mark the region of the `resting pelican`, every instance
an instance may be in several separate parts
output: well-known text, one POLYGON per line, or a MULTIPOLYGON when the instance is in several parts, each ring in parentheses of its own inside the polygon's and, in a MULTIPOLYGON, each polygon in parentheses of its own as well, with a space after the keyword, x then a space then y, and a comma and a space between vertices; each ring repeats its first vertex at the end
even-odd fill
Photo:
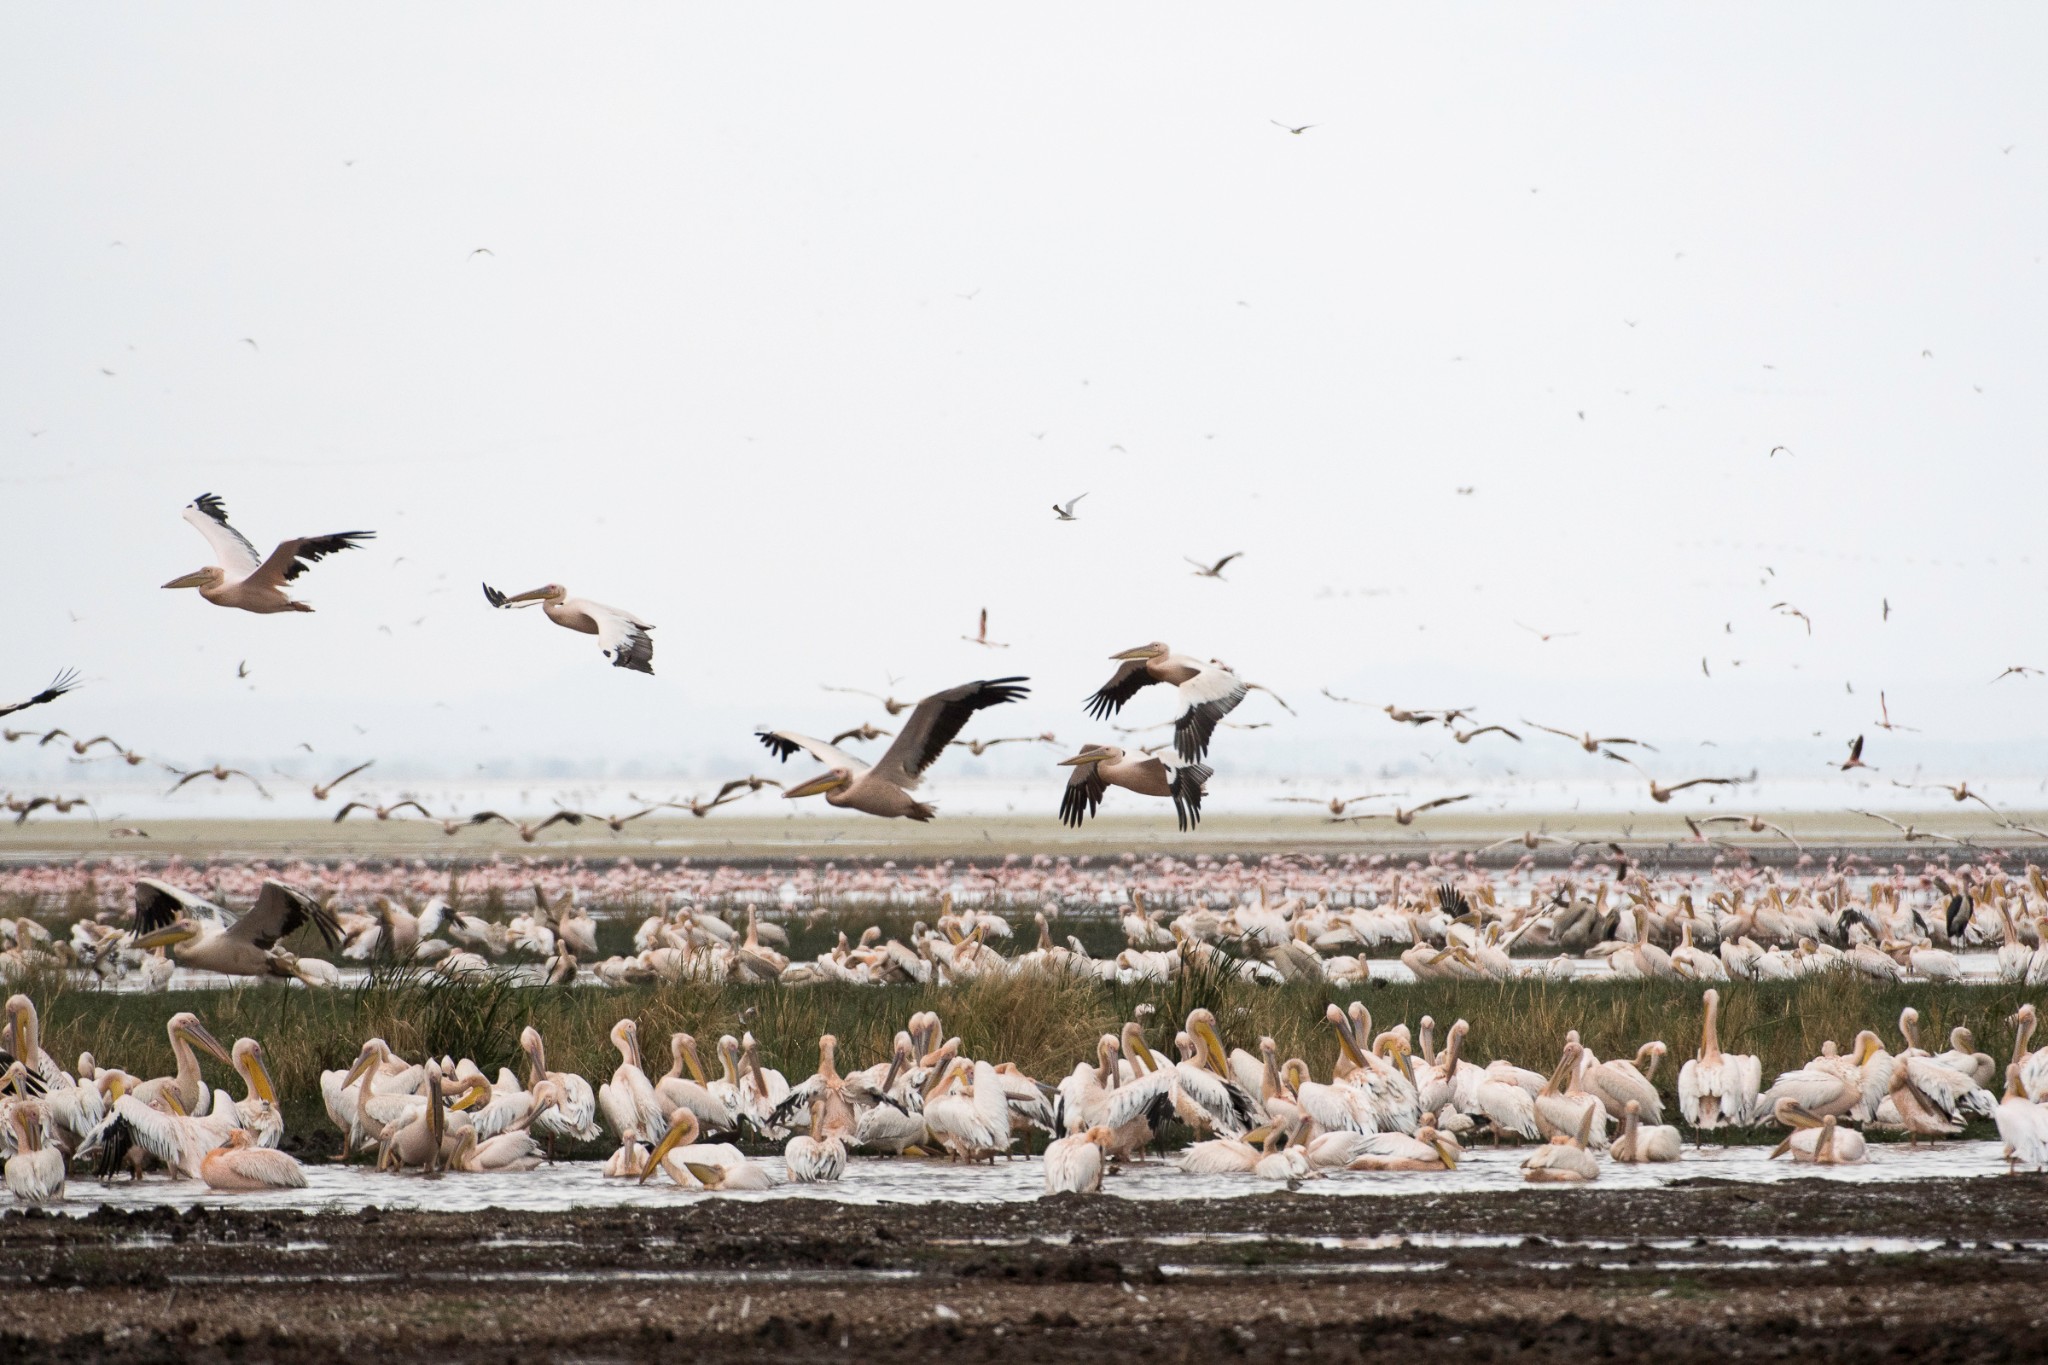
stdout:
POLYGON ((1704 1012, 1699 1053, 1681 1068, 1678 1084, 1681 1111, 1686 1121, 1699 1130, 1749 1123, 1762 1089, 1760 1058, 1747 1055, 1724 1055, 1718 1046, 1717 1019, 1720 1000, 1719 992, 1711 988, 1703 993, 1704 1012))
POLYGON ((564 586, 553 584, 509 597, 484 583, 483 593, 493 608, 520 609, 539 601, 547 617, 557 625, 582 633, 598 635, 604 657, 611 659, 615 667, 630 669, 652 675, 653 644, 649 632, 656 627, 628 612, 589 600, 569 597, 564 586))
POLYGON ((1249 689, 1231 670, 1216 662, 1205 663, 1173 652, 1165 643, 1155 642, 1109 656, 1123 663, 1108 682, 1086 701, 1088 713, 1099 720, 1115 714, 1140 690, 1157 682, 1176 686, 1185 709, 1174 723, 1176 753, 1189 764, 1204 758, 1216 725, 1245 698, 1249 689))
POLYGON ((1061 1137, 1049 1143, 1044 1154, 1043 1173, 1046 1193, 1100 1193, 1105 1163, 1104 1148, 1115 1139, 1109 1129, 1097 1125, 1080 1134, 1061 1137))
POLYGON ((42 1084, 36 1088, 65 1085, 71 1081, 54 1057, 41 1046, 39 1012, 29 996, 17 993, 9 998, 4 1007, 8 1029, 11 1034, 13 1050, 34 1079, 42 1084))
POLYGON ((1588 1147, 1596 1105, 1588 1103, 1576 1136, 1556 1135, 1549 1144, 1535 1150, 1523 1162, 1525 1181, 1541 1183, 1576 1183, 1594 1180, 1598 1175, 1598 1162, 1588 1147))
POLYGON ((340 927, 332 912, 306 894, 275 880, 265 880, 252 909, 238 919, 166 884, 145 878, 135 884, 134 948, 168 947, 180 966, 231 975, 297 977, 302 975, 295 956, 277 946, 279 941, 307 923, 312 923, 331 951, 341 943, 340 927))
POLYGON ((1630 1099, 1625 1103, 1622 1133, 1613 1140, 1608 1152, 1614 1160, 1630 1163, 1669 1162, 1679 1160, 1681 1148, 1681 1135, 1676 1127, 1658 1124, 1645 1125, 1641 1122, 1642 1106, 1638 1100, 1630 1099))
POLYGON ((1187 831, 1198 825, 1205 784, 1214 772, 1200 763, 1170 765, 1156 756, 1133 758, 1116 745, 1087 744, 1076 756, 1061 760, 1059 765, 1074 768, 1061 800, 1060 821, 1075 829, 1096 813, 1109 786, 1120 787, 1144 796, 1169 797, 1174 805, 1180 830, 1187 831))
POLYGON ((224 1063, 234 1065, 233 1055, 218 1042, 197 1016, 189 1012, 179 1012, 166 1021, 166 1029, 175 1062, 175 1075, 147 1080, 135 1087, 135 1096, 145 1104, 157 1104, 170 1095, 184 1114, 202 1113, 207 1095, 200 1066, 192 1048, 194 1042, 224 1063))
POLYGON ((228 523, 224 504, 216 495, 203 494, 185 509, 183 518, 201 532, 212 547, 220 563, 182 576, 162 585, 166 589, 197 588, 204 599, 214 604, 261 614, 314 611, 311 605, 289 598, 283 586, 299 577, 311 564, 330 554, 349 549, 374 536, 374 532, 354 531, 281 541, 266 560, 259 556, 254 546, 228 523))
POLYGON ((296 1159, 281 1151, 257 1145, 255 1137, 245 1129, 229 1132, 225 1142, 207 1153, 200 1163, 199 1177, 212 1189, 232 1191, 250 1191, 278 1188, 303 1188, 307 1183, 303 1169, 296 1159))
POLYGON ((722 1097, 710 1089, 698 1055, 694 1037, 686 1032, 675 1032, 671 1038, 672 1066, 669 1072, 654 1082, 657 1096, 665 1113, 683 1107, 696 1114, 704 1131, 729 1132, 738 1128, 738 1113, 727 1101, 737 1102, 737 1088, 730 1090, 722 1097))
POLYGON ((255 1144, 264 1148, 280 1148, 284 1135, 284 1120, 261 1045, 254 1038, 242 1037, 231 1049, 231 1063, 246 1085, 246 1097, 238 1103, 232 1102, 240 1128, 247 1131, 255 1144))
POLYGON ((536 1094, 541 1083, 553 1083, 557 1093, 555 1103, 536 1114, 531 1127, 551 1144, 562 1137, 579 1143, 595 1140, 601 1132, 596 1122, 597 1100, 587 1079, 575 1074, 550 1071, 547 1067, 544 1042, 538 1030, 529 1025, 522 1030, 520 1044, 530 1063, 529 1086, 536 1094))
POLYGON ((933 819, 936 809, 911 797, 924 773, 943 752, 976 711, 1021 699, 1029 693, 1022 676, 973 681, 921 699, 882 758, 871 768, 832 745, 789 731, 757 731, 758 739, 784 762, 800 749, 828 766, 826 772, 783 792, 789 800, 823 793, 831 805, 887 818, 904 817, 921 822, 933 819))
POLYGON ((1578 1083, 1581 1088, 1597 1096, 1610 1114, 1620 1112, 1631 1102, 1637 1103, 1651 1126, 1662 1123, 1661 1099, 1651 1078, 1667 1049, 1662 1041, 1651 1041, 1638 1049, 1634 1061, 1612 1060, 1596 1064, 1589 1053, 1584 1056, 1578 1083))
POLYGON ((810 1100, 810 1123, 808 1132, 790 1138, 784 1150, 785 1165, 792 1180, 802 1183, 838 1181, 844 1173, 848 1158, 845 1137, 827 1127, 828 1096, 819 1091, 810 1100))
POLYGON ((681 1108, 668 1116, 666 1133, 651 1154, 638 1181, 644 1185, 657 1172, 665 1172, 677 1184, 686 1188, 756 1190, 772 1188, 776 1182, 769 1172, 747 1158, 738 1148, 726 1143, 704 1144, 696 1141, 700 1131, 695 1115, 681 1108))
POLYGON ((667 1134, 669 1119, 642 1067, 636 1024, 631 1018, 618 1020, 609 1034, 610 1040, 622 1058, 610 1081, 598 1087, 598 1105, 610 1127, 624 1142, 630 1134, 659 1141, 667 1134))
POLYGON ((923 1107, 925 1123, 930 1136, 958 1162, 994 1161, 995 1155, 1007 1153, 1013 1142, 1007 1094, 993 1066, 985 1061, 970 1062, 958 1057, 952 1059, 923 1107))
POLYGON ((1853 1130, 1840 1130, 1836 1114, 1817 1116, 1793 1099, 1778 1100, 1771 1111, 1778 1122, 1794 1130, 1769 1154, 1770 1160, 1789 1152, 1795 1162, 1827 1165, 1860 1163, 1866 1159, 1866 1145, 1863 1136, 1853 1130))
POLYGON ((2005 1144, 2005 1154, 2011 1171, 2023 1164, 2033 1170, 2048 1169, 2048 1106, 2028 1098, 2020 1073, 2020 1063, 2011 1063, 2007 1068, 2004 1094, 1995 1117, 1999 1133, 2005 1144))
MULTIPOLYGON (((47 1106, 40 1100, 20 1099, 7 1106, 8 1137, 15 1150, 5 1161, 4 1181, 13 1199, 35 1206, 64 1198, 66 1166, 64 1154, 52 1144, 47 1106)), ((10 1067, 0 1088, 25 1086, 26 1069, 17 1061, 10 1067)))
POLYGON ((1346 1168, 1355 1171, 1395 1172, 1421 1172, 1454 1170, 1463 1152, 1456 1138, 1429 1123, 1423 1123, 1412 1136, 1398 1132, 1382 1132, 1354 1140, 1346 1168))

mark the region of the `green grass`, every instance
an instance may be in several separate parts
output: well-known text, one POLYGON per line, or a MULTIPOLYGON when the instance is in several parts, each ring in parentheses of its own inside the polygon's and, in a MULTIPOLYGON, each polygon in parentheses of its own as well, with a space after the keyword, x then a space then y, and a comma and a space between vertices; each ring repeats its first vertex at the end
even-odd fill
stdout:
MULTIPOLYGON (((1124 988, 1044 975, 981 980, 950 987, 819 985, 797 988, 689 983, 604 990, 515 985, 498 978, 462 984, 395 968, 377 971, 363 987, 320 992, 259 983, 239 989, 146 996, 73 989, 47 976, 27 988, 42 1010, 46 1047, 67 1061, 86 1049, 100 1062, 146 1076, 167 1074, 173 1065, 163 1024, 175 1011, 191 1010, 226 1044, 245 1034, 264 1043, 293 1132, 323 1140, 330 1131, 319 1097, 319 1072, 348 1066, 365 1038, 381 1036, 404 1056, 468 1056, 493 1075, 501 1064, 523 1073, 517 1034, 531 1022, 547 1039, 550 1066, 602 1083, 619 1063, 606 1035, 621 1016, 637 1019, 650 1073, 666 1069, 671 1032, 694 1032, 708 1059, 718 1035, 753 1031, 768 1063, 795 1080, 814 1070, 820 1034, 838 1035, 843 1069, 883 1060, 894 1034, 915 1010, 936 1010, 967 1055, 1014 1062, 1039 1079, 1055 1081, 1093 1053, 1099 1034, 1116 1031, 1141 1002, 1156 1006, 1151 1036, 1159 1047, 1197 1005, 1215 1012, 1227 1044, 1251 1050, 1264 1035, 1326 1077, 1336 1055, 1335 1039, 1322 1017, 1326 1003, 1364 999, 1377 1029, 1434 1016, 1439 1044, 1453 1019, 1472 1021, 1465 1056, 1481 1063, 1499 1056, 1543 1072, 1553 1067, 1569 1028, 1601 1057, 1626 1057, 1651 1038, 1667 1042, 1671 1059, 1655 1078, 1668 1096, 1674 1094, 1678 1063, 1698 1047, 1701 989, 1678 983, 1387 983, 1352 989, 1249 984, 1220 973, 1192 973, 1168 985, 1124 988)), ((2001 1066, 2012 1041, 2007 1019, 2029 993, 2010 985, 1898 986, 1839 974, 1788 983, 1723 985, 1722 1048, 1761 1056, 1765 1079, 1810 1060, 1830 1038, 1846 1049, 1859 1029, 1873 1028, 1896 1050, 1898 1014, 1908 1004, 1920 1009, 1924 1042, 1939 1051, 1952 1025, 1965 1024, 2001 1066)), ((239 1080, 207 1058, 208 1079, 240 1092, 239 1080)))

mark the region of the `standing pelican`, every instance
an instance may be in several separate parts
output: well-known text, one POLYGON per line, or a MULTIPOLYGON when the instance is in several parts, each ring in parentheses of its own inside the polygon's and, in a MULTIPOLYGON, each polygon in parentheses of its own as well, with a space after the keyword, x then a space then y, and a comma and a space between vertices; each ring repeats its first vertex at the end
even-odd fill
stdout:
POLYGON ((660 1141, 668 1131, 669 1116, 663 1111, 653 1086, 642 1068, 636 1023, 625 1017, 616 1023, 610 1033, 610 1040, 621 1056, 621 1064, 616 1068, 611 1080, 598 1088, 598 1105, 606 1120, 623 1144, 635 1137, 660 1141))
POLYGON ((261 614, 314 611, 311 605, 289 598, 283 587, 324 556, 349 549, 374 536, 374 532, 354 531, 281 541, 266 560, 259 555, 253 545, 228 523, 224 504, 216 495, 203 494, 185 509, 183 518, 201 532, 212 547, 220 564, 186 574, 163 585, 165 589, 197 588, 204 599, 214 604, 261 614))
POLYGON ((923 773, 936 761, 976 711, 1018 700, 1029 694, 1022 676, 974 681, 930 695, 919 701, 882 758, 871 768, 831 744, 788 731, 759 731, 756 736, 784 762, 800 749, 828 766, 826 772, 784 791, 787 799, 823 794, 831 805, 887 818, 904 817, 921 822, 933 819, 936 809, 910 795, 920 783, 923 773))
POLYGON ((168 947, 179 966, 231 975, 297 977, 302 974, 295 956, 276 945, 306 923, 312 923, 331 951, 341 946, 340 926, 332 912, 306 894, 275 880, 265 880, 252 909, 237 920, 207 903, 147 877, 135 884, 134 948, 168 947))
POLYGON ((1188 763, 1198 763, 1205 755, 1216 725, 1245 698, 1249 689, 1230 669, 1213 661, 1206 663, 1172 652, 1166 644, 1157 641, 1109 656, 1122 664, 1109 681, 1086 700, 1089 715, 1101 720, 1116 713, 1143 688, 1158 682, 1176 686, 1185 709, 1174 722, 1175 752, 1188 763))
POLYGON ((555 1102, 534 1117, 531 1127, 551 1144, 560 1137, 579 1142, 593 1141, 601 1134, 596 1122, 597 1100, 586 1078, 576 1074, 551 1071, 547 1069, 544 1040, 538 1030, 529 1025, 522 1030, 520 1044, 530 1062, 529 1087, 536 1092, 542 1083, 552 1083, 556 1092, 555 1102))
POLYGON ((135 1095, 145 1104, 159 1104, 168 1096, 184 1115, 204 1112, 207 1095, 199 1062, 191 1047, 194 1042, 222 1062, 234 1065, 233 1055, 218 1042, 197 1016, 189 1012, 179 1012, 166 1021, 166 1031, 175 1061, 175 1075, 148 1080, 135 1087, 135 1095))
POLYGON ((2005 1155, 2012 1172, 2023 1164, 2034 1170, 2048 1169, 2048 1106, 2028 1098, 2021 1077, 2020 1063, 2011 1063, 2006 1070, 2006 1087, 1995 1117, 1999 1133, 2005 1144, 2005 1155))
POLYGON ((813 1094, 810 1103, 810 1123, 808 1133, 791 1137, 785 1147, 784 1160, 791 1179, 801 1183, 839 1181, 845 1170, 848 1158, 845 1136, 827 1127, 828 1097, 823 1091, 813 1094))
POLYGON ((585 599, 569 597, 564 586, 552 584, 510 597, 484 583, 483 592, 492 608, 517 609, 539 602, 548 618, 555 624, 581 633, 598 635, 603 655, 613 661, 614 666, 652 674, 653 644, 649 633, 656 627, 629 612, 585 599))
POLYGON ((255 1144, 264 1148, 278 1148, 282 1146, 285 1124, 261 1044, 252 1038, 244 1037, 237 1040, 231 1051, 231 1063, 246 1085, 246 1096, 240 1103, 233 1103, 240 1128, 248 1133, 255 1144))
POLYGON ((1719 992, 1711 988, 1703 993, 1704 1012, 1699 1053, 1681 1068, 1678 1084, 1681 1111, 1686 1121, 1698 1130, 1747 1124, 1756 1108, 1761 1087, 1761 1060, 1753 1055, 1724 1055, 1718 1045, 1717 1020, 1720 999, 1719 992))
MULTIPOLYGON (((66 1170, 64 1155, 52 1142, 47 1106, 41 1100, 21 1099, 6 1106, 6 1121, 11 1131, 5 1135, 14 1150, 4 1163, 4 1181, 11 1196, 19 1202, 36 1205, 63 1199, 66 1170)), ((25 1069, 18 1061, 10 1067, 0 1090, 11 1084, 18 1088, 25 1086, 25 1069)))
POLYGON ((1059 763, 1074 769, 1061 800, 1060 822, 1075 829, 1095 814, 1110 785, 1145 795, 1172 799, 1180 828, 1184 833, 1199 824, 1205 784, 1213 770, 1199 763, 1171 765, 1154 755, 1133 759, 1115 745, 1087 744, 1078 754, 1059 763))

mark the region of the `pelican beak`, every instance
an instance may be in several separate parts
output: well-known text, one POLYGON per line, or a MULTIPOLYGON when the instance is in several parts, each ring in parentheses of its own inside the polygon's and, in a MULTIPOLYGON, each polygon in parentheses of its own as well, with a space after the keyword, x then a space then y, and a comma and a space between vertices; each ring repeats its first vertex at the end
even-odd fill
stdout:
POLYGON ((182 1030, 191 1040, 223 1062, 233 1066, 233 1056, 203 1025, 195 1021, 182 1030))
POLYGON ((1460 1151, 1457 1145, 1448 1136, 1440 1134, 1434 1145, 1446 1169, 1455 1170, 1459 1161, 1460 1151))
POLYGON ((1060 760, 1056 766, 1079 766, 1101 762, 1107 757, 1106 753, 1097 747, 1091 746, 1074 756, 1060 760))
POLYGON ((1148 644, 1123 651, 1109 656, 1114 661, 1123 661, 1149 659, 1155 657, 1157 652, 1154 646, 1148 644))
POLYGON ((836 790, 848 784, 849 779, 837 772, 828 771, 791 788, 785 789, 785 799, 793 799, 822 794, 836 790))
POLYGON ((667 1132, 653 1150, 639 1179, 639 1183, 645 1185, 662 1166, 663 1161, 672 1150, 682 1143, 688 1125, 672 1123, 667 1132))
POLYGON ((682 1045, 685 1063, 693 1078, 699 1085, 707 1084, 706 1074, 702 1066, 694 1037, 685 1034, 682 1045))
POLYGON ((1197 1020, 1195 1027, 1196 1034, 1203 1044, 1212 1065, 1217 1075, 1227 1078, 1231 1075, 1226 1055, 1219 1036, 1207 1019, 1197 1020))
POLYGON ((259 1046, 250 1053, 250 1084, 260 1100, 275 1105, 277 1101, 274 1084, 267 1068, 261 1048, 259 1046))
POLYGON ((1251 1130, 1245 1133, 1242 1140, 1253 1146, 1261 1146, 1276 1130, 1278 1126, 1270 1123, 1251 1130))
POLYGON ((163 590, 177 589, 200 588, 210 582, 211 574, 209 570, 199 570, 178 577, 162 585, 163 590))
POLYGON ((373 1053, 366 1050, 360 1054, 349 1070, 342 1084, 342 1089, 347 1089, 360 1080, 363 1074, 371 1068, 376 1059, 373 1053))
POLYGON ((462 1095, 448 1106, 452 1111, 465 1111, 479 1105, 493 1093, 488 1081, 479 1076, 473 1078, 468 1082, 462 1095))
POLYGON ((717 1188, 722 1182, 724 1175, 723 1169, 712 1165, 690 1162, 686 1162, 685 1165, 690 1174, 703 1186, 707 1189, 717 1188))
POLYGON ((549 595, 549 588, 543 587, 505 598, 502 605, 509 607, 516 605, 546 600, 549 595))
POLYGON ((183 1103, 173 1089, 166 1088, 159 1098, 175 1114, 181 1117, 187 1116, 183 1103))
POLYGON ((177 921, 135 939, 131 946, 138 950, 172 946, 189 941, 199 936, 197 927, 188 921, 177 921))

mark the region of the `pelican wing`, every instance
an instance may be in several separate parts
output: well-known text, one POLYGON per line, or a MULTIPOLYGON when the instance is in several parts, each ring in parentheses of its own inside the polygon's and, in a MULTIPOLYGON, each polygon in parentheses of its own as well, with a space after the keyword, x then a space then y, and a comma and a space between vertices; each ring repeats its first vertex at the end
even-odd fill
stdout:
POLYGON ((1107 791, 1107 784, 1100 775, 1099 764, 1088 763, 1075 766, 1072 770, 1062 796, 1059 817, 1063 825, 1077 828, 1096 813, 1107 791))
POLYGON ((1171 1100, 1174 1077, 1171 1067, 1162 1068, 1130 1083, 1118 1086, 1107 1098, 1103 1119, 1104 1125, 1117 1130, 1138 1117, 1146 1117, 1156 1132, 1172 1112, 1171 1100))
POLYGON ((354 531, 290 539, 281 542, 266 560, 248 577, 252 583, 281 589, 284 584, 298 578, 314 563, 328 555, 359 546, 360 542, 374 537, 374 532, 354 531))
POLYGON ((211 493, 201 495, 183 511, 183 518, 205 537, 229 579, 238 581, 254 575, 264 562, 252 543, 228 523, 224 502, 211 493))
POLYGON ((1226 1136, 1239 1136, 1254 1126, 1257 1118, 1257 1103, 1249 1095, 1234 1083, 1192 1064, 1183 1063, 1173 1069, 1174 1086, 1179 1095, 1205 1114, 1218 1132, 1226 1136))
MULTIPOLYGON (((78 676, 75 671, 67 670, 58 675, 49 686, 24 701, 0 705, 0 716, 5 716, 34 706, 51 702, 77 686, 78 676)), ((100 742, 95 740, 90 743, 100 742)))
POLYGON ((795 752, 804 751, 828 767, 842 769, 857 775, 867 771, 867 765, 828 742, 815 739, 791 731, 756 731, 757 738, 781 760, 786 762, 795 752))
POLYGON ((275 880, 265 880, 253 908, 232 927, 230 935, 267 952, 280 940, 306 924, 313 924, 331 952, 338 947, 341 939, 339 924, 330 911, 306 894, 275 880))
POLYGON ((1213 775, 1213 770, 1203 764, 1195 763, 1182 766, 1172 774, 1172 797, 1180 829, 1184 832, 1198 826, 1201 816, 1201 806, 1207 780, 1213 775))
POLYGON ((1108 682, 1086 700, 1087 713, 1098 720, 1117 712, 1142 689, 1158 680, 1149 672, 1147 659, 1131 659, 1123 662, 1108 682))
POLYGON ((874 770, 878 777, 906 790, 917 787, 925 770, 941 755, 976 711, 1011 702, 1029 694, 1023 676, 975 681, 928 696, 919 702, 874 770))
POLYGON ((654 627, 627 611, 585 599, 572 599, 562 604, 566 608, 580 610, 595 623, 602 651, 616 666, 652 675, 653 642, 649 633, 654 627))
POLYGON ((166 927, 182 914, 203 922, 209 921, 226 928, 234 923, 233 917, 217 905, 194 894, 153 878, 139 878, 134 886, 135 907, 131 929, 138 936, 166 927))
POLYGON ((1194 678, 1179 685, 1178 692, 1188 708, 1174 723, 1176 753, 1191 764, 1204 757, 1217 724, 1244 699, 1248 692, 1246 685, 1226 668, 1213 662, 1202 666, 1194 678))
POLYGON ((1976 1085, 1973 1078, 1947 1068, 1928 1058, 1913 1057, 1905 1059, 1911 1084, 1932 1106, 1951 1119, 1963 1122, 1970 1113, 1982 1117, 1993 1117, 1997 1111, 1997 1098, 1976 1085))

